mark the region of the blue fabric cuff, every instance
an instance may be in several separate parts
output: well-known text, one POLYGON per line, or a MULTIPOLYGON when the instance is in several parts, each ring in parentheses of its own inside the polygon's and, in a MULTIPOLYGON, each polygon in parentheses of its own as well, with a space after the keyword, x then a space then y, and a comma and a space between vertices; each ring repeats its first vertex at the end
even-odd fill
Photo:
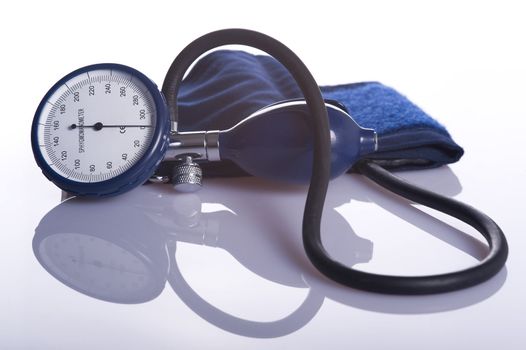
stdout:
POLYGON ((376 82, 367 82, 333 86, 322 86, 321 90, 325 98, 335 100, 344 105, 350 114, 361 126, 375 129, 378 134, 378 151, 374 154, 368 156, 387 168, 396 169, 413 169, 437 167, 446 164, 456 162, 463 154, 463 149, 453 141, 446 128, 405 97, 393 89, 376 82))
MULTIPOLYGON (((179 92, 179 130, 185 131, 198 130, 228 129, 257 110, 275 102, 288 99, 301 98, 302 94, 288 71, 278 62, 270 56, 254 55, 241 51, 220 50, 210 53, 197 62, 183 82, 179 92)), ((430 168, 457 161, 463 154, 462 148, 455 143, 445 128, 397 91, 378 82, 363 82, 350 84, 320 87, 324 98, 338 101, 361 126, 375 129, 378 134, 379 147, 377 152, 368 156, 387 168, 394 170, 430 168)), ((225 162, 217 162, 206 166, 208 175, 215 176, 240 175, 244 173, 233 164, 225 162)))

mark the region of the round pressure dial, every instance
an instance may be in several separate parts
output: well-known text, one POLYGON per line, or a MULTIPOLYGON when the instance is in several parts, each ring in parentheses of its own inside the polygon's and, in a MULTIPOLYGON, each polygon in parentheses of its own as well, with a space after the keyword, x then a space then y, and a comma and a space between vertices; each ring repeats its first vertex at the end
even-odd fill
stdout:
POLYGON ((35 158, 45 175, 59 187, 66 191, 79 195, 98 196, 112 195, 124 192, 146 181, 153 172, 163 157, 167 145, 169 129, 169 120, 164 99, 155 84, 140 72, 127 66, 115 64, 99 64, 82 68, 69 74, 53 86, 41 102, 35 115, 32 131, 32 144, 35 158))

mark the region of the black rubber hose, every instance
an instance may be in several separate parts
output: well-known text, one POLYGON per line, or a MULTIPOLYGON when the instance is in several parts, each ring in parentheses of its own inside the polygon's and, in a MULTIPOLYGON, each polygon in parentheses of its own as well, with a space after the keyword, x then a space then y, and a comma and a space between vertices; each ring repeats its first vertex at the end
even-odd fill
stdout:
POLYGON ((352 269, 330 258, 323 248, 321 241, 318 236, 310 258, 318 269, 332 279, 348 286, 369 291, 390 294, 429 294, 447 292, 466 288, 484 282, 499 272, 504 265, 508 254, 508 246, 504 234, 497 224, 485 214, 470 206, 461 202, 415 186, 396 176, 369 160, 363 160, 356 164, 355 169, 373 181, 385 188, 407 199, 424 205, 452 216, 472 226, 484 236, 489 245, 489 254, 475 266, 462 270, 449 273, 434 275, 409 277, 373 274, 352 269))
POLYGON ((496 274, 504 265, 508 252, 506 240, 501 230, 493 220, 474 208, 460 202, 414 186, 395 176, 371 161, 361 161, 356 166, 357 170, 380 185, 397 194, 455 217, 469 224, 482 233, 488 242, 490 249, 489 255, 476 266, 455 272, 437 275, 409 277, 373 274, 352 269, 332 259, 323 247, 320 232, 321 219, 329 180, 331 162, 330 143, 327 112, 318 86, 307 68, 295 54, 283 44, 268 36, 257 32, 240 29, 228 29, 210 33, 199 38, 190 44, 176 57, 167 74, 162 89, 167 101, 172 121, 178 122, 177 97, 180 84, 187 69, 200 55, 216 47, 232 44, 246 45, 257 48, 273 56, 288 69, 303 93, 310 112, 309 120, 313 133, 313 168, 303 218, 303 243, 307 255, 316 268, 328 277, 344 285, 369 291, 392 294, 431 294, 451 291, 469 287, 487 280, 496 274))

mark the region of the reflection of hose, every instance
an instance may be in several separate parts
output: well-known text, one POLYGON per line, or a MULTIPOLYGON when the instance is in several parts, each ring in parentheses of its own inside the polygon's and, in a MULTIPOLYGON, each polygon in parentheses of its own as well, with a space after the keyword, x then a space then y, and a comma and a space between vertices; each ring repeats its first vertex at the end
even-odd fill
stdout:
POLYGON ((307 297, 303 302, 294 312, 282 319, 268 322, 260 322, 243 319, 229 314, 221 310, 207 302, 191 288, 182 275, 177 264, 175 256, 175 245, 171 245, 168 249, 171 263, 168 281, 172 288, 181 300, 195 313, 208 322, 226 331, 240 335, 258 338, 270 338, 288 335, 306 325, 317 314, 323 303, 324 299, 324 295, 310 288, 307 297))

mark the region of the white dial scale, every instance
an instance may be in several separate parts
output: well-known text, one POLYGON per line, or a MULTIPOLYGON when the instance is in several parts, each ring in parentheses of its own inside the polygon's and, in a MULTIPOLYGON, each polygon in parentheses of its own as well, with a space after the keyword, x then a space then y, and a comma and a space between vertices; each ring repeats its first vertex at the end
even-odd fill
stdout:
POLYGON ((119 175, 126 171, 140 159, 150 144, 155 126, 156 118, 153 98, 144 83, 127 72, 110 69, 96 69, 73 77, 63 83, 49 96, 39 116, 37 133, 43 159, 56 173, 72 181, 88 183, 104 181, 119 175))

